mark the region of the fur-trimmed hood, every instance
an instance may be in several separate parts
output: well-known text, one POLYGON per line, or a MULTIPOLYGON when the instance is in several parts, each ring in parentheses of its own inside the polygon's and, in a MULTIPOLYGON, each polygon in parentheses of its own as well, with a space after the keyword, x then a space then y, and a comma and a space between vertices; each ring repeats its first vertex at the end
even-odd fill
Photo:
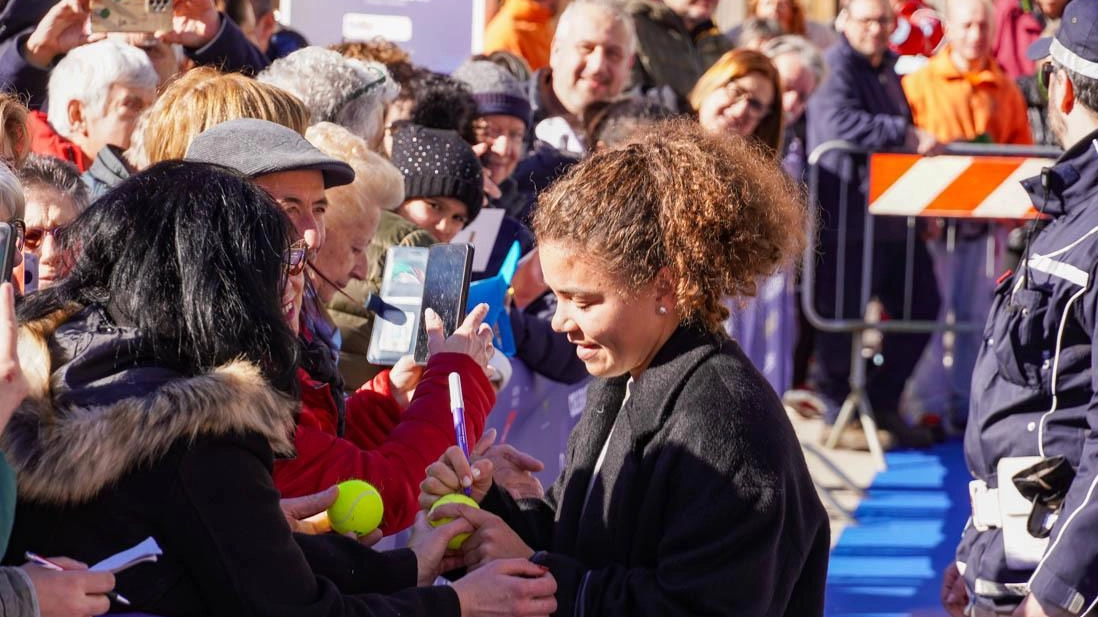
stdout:
MULTIPOLYGON (((138 466, 155 462, 180 440, 193 440, 199 436, 257 433, 265 437, 277 455, 292 455, 294 419, 300 404, 272 388, 255 365, 245 361, 230 362, 199 376, 180 376, 164 379, 155 387, 123 380, 125 396, 107 402, 81 401, 79 396, 58 397, 63 388, 58 373, 72 354, 59 352, 55 335, 65 322, 86 320, 89 310, 76 307, 21 326, 19 340, 19 357, 31 392, 17 410, 3 435, 2 446, 8 461, 17 472, 20 498, 49 503, 72 504, 84 502, 138 466)), ((100 355, 88 370, 111 371, 112 357, 100 355)), ((104 330, 80 332, 84 352, 104 330)), ((115 354, 115 367, 127 359, 115 354)))

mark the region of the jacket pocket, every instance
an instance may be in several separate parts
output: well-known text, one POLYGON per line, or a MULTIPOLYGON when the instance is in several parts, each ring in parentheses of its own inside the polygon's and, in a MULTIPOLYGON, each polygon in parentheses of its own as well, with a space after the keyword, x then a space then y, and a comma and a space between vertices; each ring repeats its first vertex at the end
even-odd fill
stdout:
POLYGON ((996 316, 992 325, 991 342, 1001 373, 1006 380, 1017 385, 1047 391, 1047 374, 1054 345, 1046 331, 1046 319, 1049 310, 1050 296, 1047 292, 1037 289, 1020 288, 1013 291, 1002 291, 996 302, 996 316))

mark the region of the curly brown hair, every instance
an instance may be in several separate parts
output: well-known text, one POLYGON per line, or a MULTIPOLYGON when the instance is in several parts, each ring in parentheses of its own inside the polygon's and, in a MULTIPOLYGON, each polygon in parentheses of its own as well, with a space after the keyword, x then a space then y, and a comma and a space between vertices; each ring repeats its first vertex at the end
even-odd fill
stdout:
POLYGON ((345 42, 328 46, 329 48, 347 57, 365 61, 376 61, 388 65, 396 63, 410 63, 411 59, 409 53, 394 43, 378 36, 368 41, 345 42))
POLYGON ((540 196, 532 224, 539 243, 556 242, 579 248, 606 265, 622 291, 649 285, 665 267, 675 282, 676 307, 685 321, 718 333, 729 313, 721 298, 755 295, 758 280, 792 261, 805 244, 805 212, 803 195, 763 148, 739 137, 709 134, 694 121, 678 118, 657 123, 627 144, 593 153, 540 196))

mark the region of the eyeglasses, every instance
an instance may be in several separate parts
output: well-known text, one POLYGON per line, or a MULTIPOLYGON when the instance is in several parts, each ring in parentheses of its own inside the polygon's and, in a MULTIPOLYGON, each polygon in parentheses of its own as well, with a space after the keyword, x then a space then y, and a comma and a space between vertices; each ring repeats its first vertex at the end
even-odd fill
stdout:
POLYGON ((1056 66, 1052 61, 1048 61, 1041 65, 1040 71, 1038 73, 1038 85, 1043 94, 1047 97, 1048 89, 1052 75, 1058 70, 1056 66))
POLYGON ((24 247, 26 250, 35 251, 39 248, 47 235, 53 237, 56 242, 58 232, 63 229, 59 225, 48 229, 38 228, 34 228, 26 229, 24 233, 24 247))
POLYGON ((303 240, 297 240, 283 253, 283 260, 286 271, 289 276, 295 276, 299 275, 303 272, 306 265, 308 252, 308 244, 303 240))
POLYGON ((478 142, 494 141, 501 138, 505 137, 514 142, 522 142, 525 138, 525 132, 520 130, 503 131, 484 120, 479 120, 473 124, 475 136, 478 142))
POLYGON ((751 96, 747 90, 741 87, 734 82, 730 82, 724 86, 726 90, 734 102, 746 102, 748 113, 757 120, 761 120, 767 117, 770 112, 769 106, 758 99, 751 96))
POLYGON ((26 241, 26 227, 24 221, 20 219, 11 219, 7 222, 15 231, 16 238, 15 243, 15 247, 17 251, 22 251, 26 241))
POLYGON ((863 17, 859 18, 853 17, 848 18, 862 29, 867 29, 872 25, 876 25, 883 29, 887 29, 891 27, 895 24, 895 18, 888 16, 884 16, 880 17, 863 17))

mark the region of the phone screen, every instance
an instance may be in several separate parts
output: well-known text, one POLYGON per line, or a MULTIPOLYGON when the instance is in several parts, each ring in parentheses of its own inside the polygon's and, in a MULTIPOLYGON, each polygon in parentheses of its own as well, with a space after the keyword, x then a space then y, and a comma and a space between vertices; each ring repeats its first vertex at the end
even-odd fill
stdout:
POLYGON ((384 270, 380 292, 380 299, 387 309, 375 316, 367 356, 371 363, 381 365, 392 365, 403 356, 413 353, 429 253, 428 248, 395 246, 389 248, 386 254, 384 270))
POLYGON ((424 284, 424 290, 415 350, 415 361, 420 364, 427 362, 428 350, 426 329, 423 323, 423 309, 430 308, 440 316, 443 322, 445 336, 451 336, 465 317, 472 263, 473 250, 471 245, 462 243, 450 244, 437 244, 430 247, 424 284))
POLYGON ((91 4, 91 32, 147 32, 168 31, 172 29, 172 0, 94 0, 91 4))
POLYGON ((16 254, 16 236, 14 228, 9 223, 0 223, 0 281, 9 283, 12 279, 12 271, 14 266, 16 254))

